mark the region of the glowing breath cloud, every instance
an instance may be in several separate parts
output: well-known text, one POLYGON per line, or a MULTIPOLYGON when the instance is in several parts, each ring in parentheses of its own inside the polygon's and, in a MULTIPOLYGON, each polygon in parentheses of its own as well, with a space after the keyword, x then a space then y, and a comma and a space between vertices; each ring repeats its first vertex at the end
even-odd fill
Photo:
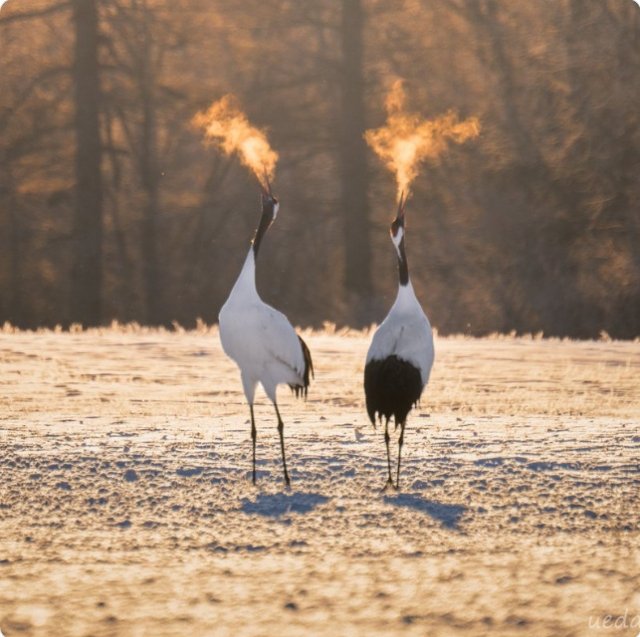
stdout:
POLYGON ((264 132, 252 126, 245 115, 240 109, 236 99, 231 95, 226 95, 211 105, 206 111, 198 113, 193 119, 194 124, 205 129, 205 135, 207 139, 215 140, 226 154, 230 155, 237 151, 243 164, 250 168, 262 184, 266 187, 265 178, 273 180, 278 154, 271 148, 264 132))
POLYGON ((433 120, 422 120, 418 114, 404 112, 405 95, 401 80, 396 80, 386 100, 387 120, 383 127, 366 131, 365 140, 396 176, 398 200, 403 192, 408 195, 410 185, 418 174, 418 164, 428 158, 435 159, 446 149, 448 141, 460 143, 477 136, 480 130, 479 120, 474 117, 462 121, 451 111, 433 120))

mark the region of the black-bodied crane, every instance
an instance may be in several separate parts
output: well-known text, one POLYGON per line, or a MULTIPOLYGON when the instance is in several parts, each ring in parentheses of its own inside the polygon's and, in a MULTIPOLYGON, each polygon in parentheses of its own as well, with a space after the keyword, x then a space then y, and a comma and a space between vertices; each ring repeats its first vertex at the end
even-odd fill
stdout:
POLYGON ((405 246, 405 216, 406 198, 401 196, 396 216, 390 227, 391 238, 397 254, 399 273, 399 285, 396 299, 387 316, 375 332, 367 354, 364 377, 367 413, 375 427, 376 418, 385 419, 385 438, 388 466, 388 477, 386 485, 399 489, 400 464, 406 422, 409 412, 418 401, 429 378, 434 359, 433 336, 431 326, 416 297, 410 278, 405 246), (393 416, 396 430, 400 426, 396 480, 393 485, 389 444, 390 440, 388 424, 393 416))

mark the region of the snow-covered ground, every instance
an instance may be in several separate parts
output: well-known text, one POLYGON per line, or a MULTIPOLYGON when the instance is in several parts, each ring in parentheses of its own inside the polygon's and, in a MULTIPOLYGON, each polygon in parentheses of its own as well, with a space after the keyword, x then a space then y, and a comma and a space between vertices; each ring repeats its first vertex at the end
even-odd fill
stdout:
POLYGON ((0 627, 6 637, 236 635, 392 635, 637 636, 640 626, 640 344, 504 338, 481 339, 439 338, 432 381, 407 425, 400 493, 380 492, 387 476, 383 434, 369 425, 363 408, 362 372, 369 336, 361 333, 306 332, 317 374, 306 403, 280 391, 292 488, 284 491, 274 413, 262 393, 257 407, 259 486, 251 486, 248 412, 234 365, 222 355, 215 329, 176 333, 121 328, 80 333, 0 333, 0 374, 3 390, 0 418, 0 627))

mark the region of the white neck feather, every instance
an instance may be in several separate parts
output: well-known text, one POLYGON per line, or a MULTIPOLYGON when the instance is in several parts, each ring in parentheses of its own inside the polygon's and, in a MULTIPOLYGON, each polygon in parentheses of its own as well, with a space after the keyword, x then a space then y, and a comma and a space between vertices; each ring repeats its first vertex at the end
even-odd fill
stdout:
POLYGON ((411 280, 405 285, 399 285, 397 296, 393 305, 391 311, 396 312, 403 312, 410 311, 416 307, 420 308, 420 306, 414 291, 411 281, 411 280))
POLYGON ((252 246, 249 250, 241 271, 232 290, 229 298, 241 298, 258 297, 255 281, 255 256, 252 246))

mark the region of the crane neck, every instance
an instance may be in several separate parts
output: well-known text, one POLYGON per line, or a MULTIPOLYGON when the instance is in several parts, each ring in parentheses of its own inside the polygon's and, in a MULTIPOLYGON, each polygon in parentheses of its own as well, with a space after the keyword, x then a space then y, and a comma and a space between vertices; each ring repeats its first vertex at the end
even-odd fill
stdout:
POLYGON ((394 313, 410 313, 414 311, 417 304, 419 308, 419 304, 410 279, 406 284, 399 285, 397 295, 391 311, 394 313))
POLYGON ((274 219, 271 211, 263 209, 259 225, 256 231, 256 233, 252 242, 252 251, 256 260, 261 244, 263 238, 274 219))
POLYGON ((255 255, 253 245, 249 250, 240 273, 229 296, 238 299, 245 298, 249 298, 257 295, 255 279, 255 255))
POLYGON ((257 292, 255 277, 256 261, 263 237, 273 221, 275 217, 273 207, 263 206, 262 213, 259 224, 249 250, 241 271, 233 288, 230 296, 239 301, 253 299, 259 296, 257 292))
POLYGON ((400 286, 406 286, 410 283, 409 276, 409 272, 408 263, 406 255, 405 246, 404 235, 402 239, 397 247, 398 269, 399 277, 399 282, 400 286))

